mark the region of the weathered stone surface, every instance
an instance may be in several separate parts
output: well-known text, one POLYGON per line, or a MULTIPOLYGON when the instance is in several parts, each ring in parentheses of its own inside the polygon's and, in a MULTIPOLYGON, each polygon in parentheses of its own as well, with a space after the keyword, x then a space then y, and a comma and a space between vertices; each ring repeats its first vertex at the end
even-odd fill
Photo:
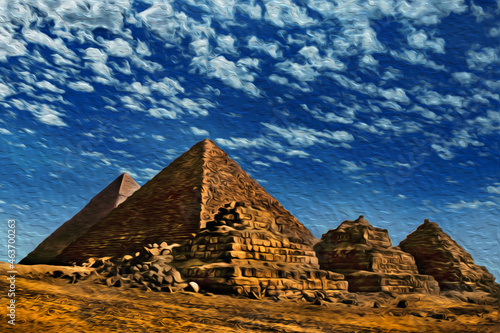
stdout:
MULTIPOLYGON (((192 147, 139 189, 134 195, 78 238, 59 255, 57 259, 62 262, 81 262, 90 257, 113 256, 117 257, 137 251, 145 244, 159 240, 179 243, 191 239, 207 222, 212 221, 220 206, 230 201, 244 201, 255 207, 260 207, 275 218, 275 228, 292 240, 313 244, 316 240, 309 230, 305 227, 232 160, 213 142, 207 139, 192 147)), ((255 221, 257 228, 260 222, 255 221)))
POLYGON ((392 246, 387 230, 373 227, 361 215, 356 221, 344 221, 337 229, 328 231, 314 247, 322 269, 343 273, 349 282, 349 291, 356 292, 369 292, 386 291, 402 293, 415 292, 440 293, 437 282, 431 276, 419 275, 415 261, 411 254, 404 252, 399 248, 392 246))
POLYGON ((179 244, 168 245, 165 241, 159 245, 155 244, 146 246, 134 256, 130 255, 126 255, 114 262, 109 260, 109 257, 101 258, 89 258, 83 265, 93 268, 93 278, 105 283, 108 287, 121 287, 125 286, 132 287, 139 287, 145 290, 173 292, 187 290, 196 292, 200 291, 197 283, 193 281, 188 281, 183 278, 181 274, 172 264, 173 258, 172 249, 179 244))
POLYGON ((177 266, 184 275, 197 282, 206 290, 240 294, 254 297, 283 295, 287 291, 294 290, 298 292, 319 291, 331 292, 341 290, 347 290, 347 283, 341 274, 320 270, 315 253, 311 245, 288 236, 281 231, 275 217, 267 211, 248 206, 241 202, 232 202, 221 207, 214 220, 208 223, 189 243, 175 250, 176 258, 185 261, 177 266))
POLYGON ((125 173, 117 178, 91 200, 82 210, 69 220, 62 225, 41 243, 19 263, 28 265, 39 264, 57 264, 62 263, 56 257, 68 246, 74 241, 85 233, 102 218, 108 215, 114 209, 141 187, 129 175, 125 173))
POLYGON ((426 219, 424 223, 402 241, 399 246, 405 251, 412 254, 415 258, 420 273, 431 275, 436 279, 442 289, 471 291, 478 290, 494 291, 498 290, 498 283, 496 285, 494 276, 488 272, 486 268, 475 264, 472 256, 458 244, 435 223, 426 219))

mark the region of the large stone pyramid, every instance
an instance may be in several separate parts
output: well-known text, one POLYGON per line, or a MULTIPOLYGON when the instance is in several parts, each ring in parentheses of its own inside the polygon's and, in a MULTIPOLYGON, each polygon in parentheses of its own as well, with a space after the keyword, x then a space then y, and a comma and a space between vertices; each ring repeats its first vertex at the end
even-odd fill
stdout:
POLYGON ((328 231, 314 247, 318 258, 321 269, 324 269, 344 274, 349 283, 349 291, 356 292, 372 292, 383 291, 407 293, 412 292, 439 293, 439 286, 432 276, 420 275, 412 255, 392 246, 387 230, 373 227, 361 216, 353 221, 344 221, 337 229, 328 231))
POLYGON ((412 254, 415 258, 419 271, 423 274, 433 275, 443 289, 474 291, 476 290, 497 291, 498 284, 494 283, 495 279, 493 275, 488 272, 486 268, 475 264, 471 255, 458 244, 435 223, 427 219, 419 227, 402 241, 399 246, 405 251, 412 254))
POLYGON ((24 264, 49 264, 60 263, 56 258, 66 247, 85 233, 102 218, 109 214, 115 208, 122 203, 140 187, 130 175, 124 173, 117 178, 93 198, 90 201, 82 210, 58 228, 19 263, 24 264))
POLYGON ((205 289, 220 292, 234 293, 242 295, 259 297, 264 295, 271 296, 306 293, 314 295, 319 292, 328 295, 347 290, 348 284, 342 274, 320 270, 312 245, 297 237, 289 237, 283 228, 278 225, 276 215, 262 208, 256 208, 242 202, 231 202, 220 208, 213 221, 209 222, 193 239, 176 251, 177 268, 189 279, 195 281, 205 289))
POLYGON ((276 228, 286 236, 301 243, 312 245, 316 240, 309 230, 304 226, 232 160, 212 141, 205 139, 194 146, 175 160, 152 179, 145 184, 124 203, 103 218, 66 248, 57 258, 61 262, 69 263, 74 262, 80 263, 91 257, 118 256, 133 253, 142 248, 145 244, 157 242, 178 243, 189 240, 205 226, 207 222, 212 221, 219 208, 225 204, 235 201, 248 203, 250 206, 265 210, 275 218, 276 228))

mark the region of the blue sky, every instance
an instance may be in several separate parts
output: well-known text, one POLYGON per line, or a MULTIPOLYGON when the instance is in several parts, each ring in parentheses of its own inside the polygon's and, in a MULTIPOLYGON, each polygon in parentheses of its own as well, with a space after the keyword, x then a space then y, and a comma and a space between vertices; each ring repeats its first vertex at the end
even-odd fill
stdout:
MULTIPOLYGON (((395 246, 427 218, 436 222, 474 256, 475 260, 500 278, 500 172, 499 153, 500 105, 500 1, 371 0, 367 1, 282 0, 260 1, 215 0, 194 1, 0 0, 0 217, 17 220, 18 261, 53 231, 80 210, 90 199, 122 172, 128 172, 141 186, 192 145, 206 137, 211 138, 317 236, 362 213, 375 226, 388 229, 395 246)), ((0 260, 6 260, 6 237, 0 248, 0 260)))

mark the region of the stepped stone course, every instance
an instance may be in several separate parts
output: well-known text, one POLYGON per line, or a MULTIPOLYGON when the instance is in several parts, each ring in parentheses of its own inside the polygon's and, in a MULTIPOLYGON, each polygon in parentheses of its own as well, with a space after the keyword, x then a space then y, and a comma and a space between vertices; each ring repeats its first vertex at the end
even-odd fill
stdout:
POLYGON ((343 273, 349 282, 349 291, 358 292, 369 292, 384 291, 404 293, 413 292, 439 293, 439 286, 432 276, 420 275, 414 259, 411 254, 404 252, 399 248, 392 246, 387 230, 373 227, 361 215, 356 221, 344 221, 337 229, 328 231, 314 247, 322 269, 343 273))
POLYGON ((176 259, 184 262, 177 266, 183 275, 199 284, 204 289, 259 297, 264 295, 273 296, 305 292, 322 292, 329 294, 347 290, 347 283, 341 274, 320 270, 312 245, 298 239, 289 237, 281 231, 274 215, 266 211, 252 207, 242 202, 232 202, 220 208, 219 213, 214 216, 214 221, 210 222, 187 244, 177 249, 176 259))
POLYGON ((438 224, 427 219, 414 232, 407 236, 405 240, 401 241, 399 246, 405 251, 412 254, 415 258, 419 271, 423 274, 431 275, 436 279, 443 290, 458 290, 473 291, 482 290, 490 292, 498 292, 499 285, 494 282, 495 278, 485 267, 477 265, 470 254, 466 251, 438 226, 438 224))
POLYGON ((117 178, 93 198, 90 201, 83 209, 57 229, 30 253, 19 263, 28 265, 39 264, 59 264, 62 262, 56 258, 62 251, 74 241, 84 234, 103 217, 107 216, 110 212, 121 204, 136 191, 141 188, 129 174, 125 173, 117 178))

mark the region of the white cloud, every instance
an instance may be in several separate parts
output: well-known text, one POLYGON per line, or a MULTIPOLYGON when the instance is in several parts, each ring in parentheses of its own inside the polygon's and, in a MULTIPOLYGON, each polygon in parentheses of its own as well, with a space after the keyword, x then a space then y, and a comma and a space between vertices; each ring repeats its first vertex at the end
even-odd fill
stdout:
POLYGON ((255 20, 260 20, 262 16, 262 9, 259 5, 254 3, 252 0, 250 4, 244 3, 238 3, 236 4, 236 8, 241 12, 248 15, 251 18, 255 20))
POLYGON ((4 128, 0 128, 0 134, 5 135, 12 135, 13 133, 8 130, 4 128))
POLYGON ((115 142, 122 143, 126 142, 129 140, 126 138, 117 138, 113 136, 112 138, 115 142))
POLYGON ((379 90, 382 96, 387 99, 393 101, 401 103, 408 103, 411 101, 410 100, 407 96, 404 90, 400 88, 392 88, 385 90, 381 88, 379 90))
POLYGON ((452 75, 454 79, 464 85, 468 85, 472 83, 477 81, 477 77, 473 74, 468 72, 453 72, 452 75))
POLYGON ((461 108, 464 104, 464 97, 452 95, 448 94, 444 96, 439 93, 435 91, 426 91, 421 95, 417 97, 421 102, 427 105, 450 105, 456 108, 461 108))
POLYGON ((77 91, 88 92, 93 92, 94 90, 93 86, 86 82, 82 81, 78 81, 76 82, 72 82, 68 83, 68 87, 72 89, 77 91))
POLYGON ((202 74, 206 74, 208 77, 220 79, 223 83, 233 88, 242 90, 253 96, 260 96, 260 90, 253 84, 255 73, 250 72, 248 64, 244 61, 239 61, 236 63, 230 60, 228 60, 223 56, 219 56, 210 60, 205 57, 194 57, 191 64, 194 69, 202 74))
POLYGON ((157 175, 160 171, 161 170, 157 170, 150 168, 142 168, 137 171, 140 171, 140 175, 139 175, 138 179, 150 179, 157 175))
POLYGON ((271 164, 260 161, 256 160, 258 161, 252 161, 252 164, 260 166, 270 167, 271 165, 271 164))
POLYGON ((57 87, 51 83, 47 81, 39 81, 41 82, 36 82, 36 85, 40 88, 44 89, 57 93, 61 94, 65 92, 65 91, 57 87))
POLYGON ((161 82, 149 82, 151 90, 159 92, 166 96, 174 96, 178 94, 179 93, 184 93, 185 91, 178 81, 175 80, 167 77, 164 77, 161 82))
POLYGON ((298 25, 303 26, 312 24, 316 22, 316 21, 309 17, 305 8, 300 8, 290 0, 264 0, 266 12, 265 18, 272 23, 280 27, 292 25, 298 25))
POLYGON ((487 66, 499 62, 499 49, 488 47, 483 48, 477 51, 470 50, 466 53, 467 57, 467 62, 469 69, 479 70, 483 70, 487 66))
POLYGON ((161 135, 156 135, 154 134, 152 135, 153 139, 154 139, 158 141, 165 141, 166 139, 165 137, 161 135))
POLYGON ((483 202, 478 200, 470 201, 466 201, 462 200, 458 203, 448 204, 445 206, 449 209, 455 210, 468 209, 477 209, 483 207, 493 207, 497 206, 497 204, 491 201, 487 201, 483 202))
POLYGON ((123 39, 119 38, 117 38, 113 40, 105 41, 104 43, 108 50, 110 54, 119 57, 128 57, 132 55, 133 54, 133 50, 129 43, 123 39))
POLYGON ((294 157, 295 156, 301 158, 305 158, 310 156, 310 154, 301 150, 296 149, 292 149, 292 150, 285 151, 286 155, 294 157))
POLYGON ((266 146, 267 140, 266 140, 262 138, 251 139, 243 138, 237 138, 231 137, 230 139, 216 138, 215 140, 217 144, 224 146, 230 149, 248 148, 252 147, 253 148, 260 148, 266 146))
POLYGON ((431 147, 438 155, 441 158, 445 160, 449 160, 453 158, 455 156, 449 149, 438 144, 432 144, 431 147))
POLYGON ((210 55, 211 53, 210 46, 209 42, 207 38, 201 38, 190 43, 189 47, 194 50, 195 54, 199 56, 210 55))
POLYGON ((332 51, 327 51, 327 55, 324 57, 320 55, 319 49, 314 46, 306 46, 297 52, 301 55, 306 58, 307 61, 315 68, 320 71, 325 70, 331 70, 336 71, 345 69, 345 65, 341 62, 333 57, 332 51))
POLYGON ((487 192, 489 193, 496 194, 500 194, 500 183, 496 183, 492 186, 488 186, 486 189, 487 192))
MULTIPOLYGON (((346 115, 349 117, 343 117, 338 115, 334 112, 324 112, 316 108, 311 110, 306 104, 301 104, 301 106, 304 110, 308 112, 315 118, 321 121, 326 122, 332 122, 346 124, 352 124, 353 122, 351 117, 355 115, 350 112, 344 112, 344 115, 346 115)), ((346 107, 342 104, 334 104, 337 110, 340 107, 346 107)))
POLYGON ((372 55, 368 54, 365 54, 360 60, 360 65, 363 66, 371 66, 375 67, 379 65, 379 61, 375 59, 372 55))
POLYGON ((429 35, 423 30, 420 30, 409 33, 407 37, 409 45, 414 48, 421 49, 429 49, 435 51, 433 52, 444 54, 445 52, 444 50, 445 40, 441 38, 437 38, 431 39, 429 35))
POLYGON ((164 109, 165 108, 152 108, 148 110, 148 111, 150 115, 156 118, 160 118, 175 119, 177 118, 177 114, 176 111, 164 109))
POLYGON ((11 26, 0 25, 0 61, 6 62, 8 57, 13 57, 25 55, 26 51, 25 42, 20 40, 14 39, 13 34, 14 32, 11 26))
POLYGON ((0 83, 0 99, 4 99, 4 98, 13 94, 14 94, 14 91, 8 86, 2 83, 0 83))
POLYGON ((140 95, 150 95, 151 93, 149 87, 146 85, 142 85, 142 83, 138 82, 135 82, 131 83, 129 88, 127 89, 140 95))
POLYGON ((319 131, 301 126, 294 128, 290 127, 284 128, 271 124, 265 123, 261 124, 273 133, 274 133, 287 140, 290 145, 306 147, 314 145, 318 143, 325 143, 331 141, 342 142, 346 142, 354 140, 353 136, 349 133, 345 131, 331 131, 327 130, 323 131, 319 131))
POLYGON ((221 50, 221 52, 235 54, 237 53, 237 50, 234 44, 236 40, 233 36, 229 35, 218 35, 217 38, 217 42, 218 46, 221 50))
POLYGON ((75 53, 66 47, 61 38, 53 39, 49 36, 37 30, 25 29, 23 31, 23 35, 26 41, 39 44, 46 46, 63 55, 69 58, 76 58, 75 53))
POLYGON ((445 71, 446 70, 444 65, 440 65, 433 61, 427 58, 424 54, 417 52, 413 50, 402 50, 402 52, 394 50, 391 50, 390 53, 394 58, 402 60, 415 65, 422 65, 422 66, 437 70, 441 70, 445 71))
POLYGON ((138 41, 138 42, 136 50, 137 54, 148 57, 149 56, 153 55, 152 54, 147 44, 146 43, 139 40, 138 41))
POLYGON ((310 64, 302 65, 294 62, 290 60, 286 60, 286 61, 276 64, 277 69, 286 73, 294 77, 299 81, 303 82, 314 81, 319 74, 310 64))
POLYGON ((194 135, 208 137, 210 136, 210 133, 206 130, 201 129, 196 127, 190 127, 191 131, 194 135))
POLYGON ((260 51, 269 55, 273 58, 277 58, 282 57, 282 53, 280 49, 280 45, 278 43, 274 42, 266 42, 260 39, 255 36, 252 36, 249 40, 247 46, 248 48, 252 50, 256 50, 260 51))
POLYGON ((341 160, 341 164, 343 165, 343 171, 349 173, 359 171, 364 169, 356 164, 355 162, 345 160, 341 160))

